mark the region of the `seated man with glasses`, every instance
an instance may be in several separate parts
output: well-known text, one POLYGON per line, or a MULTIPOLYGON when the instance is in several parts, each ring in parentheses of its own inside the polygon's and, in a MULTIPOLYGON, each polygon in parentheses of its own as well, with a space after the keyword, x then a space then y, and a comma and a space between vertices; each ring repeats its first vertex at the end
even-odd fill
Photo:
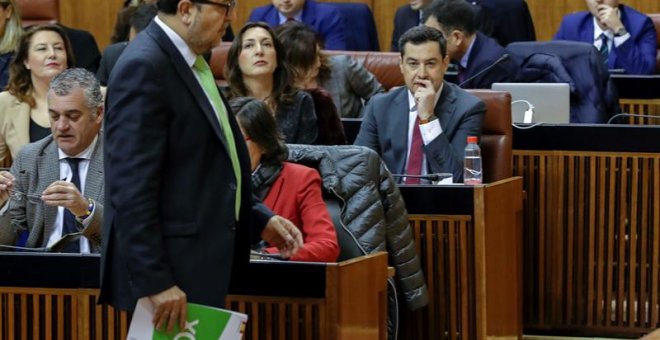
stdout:
POLYGON ((0 201, 3 215, 9 214, 11 221, 0 226, 0 245, 13 245, 21 233, 28 232, 25 246, 31 248, 51 248, 58 251, 74 253, 99 253, 100 247, 104 188, 101 127, 104 111, 104 104, 99 83, 91 72, 80 68, 72 68, 64 71, 51 81, 47 101, 52 135, 23 147, 20 151, 10 170, 0 172, 0 201), (66 242, 59 242, 66 235, 66 242))

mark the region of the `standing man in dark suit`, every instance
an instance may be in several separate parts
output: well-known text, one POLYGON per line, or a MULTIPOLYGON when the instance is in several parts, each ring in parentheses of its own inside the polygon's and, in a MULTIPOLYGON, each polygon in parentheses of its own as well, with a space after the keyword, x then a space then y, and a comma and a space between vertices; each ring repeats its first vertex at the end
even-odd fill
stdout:
POLYGON ((0 205, 5 203, 11 194, 12 198, 8 206, 12 226, 2 226, 0 233, 0 244, 14 245, 21 231, 29 231, 26 246, 32 248, 51 247, 67 234, 77 234, 62 251, 67 252, 100 253, 104 196, 103 161, 103 140, 100 132, 104 109, 100 86, 93 74, 83 68, 71 68, 63 71, 51 81, 47 99, 52 135, 33 143, 25 145, 20 151, 9 172, 5 171, 0 172, 0 205))
MULTIPOLYGON (((364 119, 354 144, 368 147, 379 153, 391 172, 418 175, 430 173, 452 173, 454 182, 461 182, 463 175, 463 155, 468 136, 480 136, 486 107, 483 102, 456 86, 443 80, 449 62, 444 38, 438 30, 427 26, 418 26, 411 29, 401 37, 401 67, 406 86, 372 98, 366 107, 364 119)), ((415 178, 406 178, 405 184, 416 184, 420 182, 415 178)))
POLYGON ((226 28, 234 17, 235 0, 158 0, 158 17, 127 46, 110 76, 107 97, 108 112, 105 123, 106 208, 101 271, 101 302, 108 302, 119 309, 132 310, 138 298, 147 298, 154 306, 154 324, 171 330, 177 322, 183 329, 187 314, 187 302, 223 307, 233 269, 237 272, 247 265, 251 243, 261 238, 277 246, 284 257, 294 253, 302 242, 301 234, 294 225, 269 211, 263 204, 254 202, 251 192, 249 155, 239 128, 227 103, 220 95, 208 65, 202 55, 218 44, 226 28))
POLYGON ((345 20, 341 12, 330 4, 323 3, 319 3, 314 0, 272 0, 272 4, 255 8, 251 13, 248 22, 255 22, 262 21, 267 23, 272 27, 278 26, 288 21, 294 20, 305 24, 313 28, 323 39, 325 49, 332 50, 348 50, 347 36, 345 20))
POLYGON ((462 88, 481 88, 490 89, 492 84, 496 82, 511 82, 515 80, 518 69, 518 65, 510 58, 501 61, 497 60, 505 54, 503 48, 495 41, 477 30, 477 24, 473 6, 463 0, 446 0, 435 2, 425 10, 423 19, 425 24, 442 32, 447 41, 447 52, 451 60, 458 64, 458 82, 462 88))
POLYGON ((554 39, 586 42, 594 45, 600 52, 604 63, 608 69, 623 69, 626 74, 653 74, 655 70, 657 47, 656 32, 651 19, 647 16, 623 4, 619 4, 619 0, 585 0, 589 10, 570 14, 565 16, 554 39))
POLYGON ((399 40, 402 35, 412 27, 420 25, 422 17, 422 10, 430 4, 432 0, 410 0, 410 3, 402 6, 397 9, 394 20, 394 27, 391 44, 391 51, 395 52, 399 52, 399 40))

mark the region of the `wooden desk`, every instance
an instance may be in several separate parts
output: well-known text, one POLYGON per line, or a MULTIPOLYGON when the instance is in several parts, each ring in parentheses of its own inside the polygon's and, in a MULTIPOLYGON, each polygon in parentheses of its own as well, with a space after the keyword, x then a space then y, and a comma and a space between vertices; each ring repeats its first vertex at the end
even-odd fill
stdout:
POLYGON ((516 177, 481 186, 401 186, 400 190, 405 200, 430 294, 431 301, 428 306, 414 312, 402 311, 400 339, 520 339, 522 335, 522 178, 516 177))
POLYGON ((524 224, 524 316, 525 334, 547 334, 610 337, 636 337, 660 326, 660 203, 660 127, 644 126, 620 126, 556 125, 514 130, 514 174, 523 177, 526 194, 524 224))
MULTIPOLYGON (((621 112, 656 116, 660 117, 660 75, 621 75, 613 74, 612 78, 619 94, 621 108, 621 112)), ((652 118, 645 118, 629 117, 624 120, 630 124, 653 125, 660 125, 660 119, 652 118)))
MULTIPOLYGON (((387 253, 378 253, 339 263, 259 262, 250 264, 247 279, 233 287, 227 299, 227 307, 248 314, 249 318, 245 339, 386 339, 387 253)), ((126 312, 119 312, 108 306, 95 304, 98 293, 99 255, 0 253, 0 339, 125 339, 130 321, 126 312)))

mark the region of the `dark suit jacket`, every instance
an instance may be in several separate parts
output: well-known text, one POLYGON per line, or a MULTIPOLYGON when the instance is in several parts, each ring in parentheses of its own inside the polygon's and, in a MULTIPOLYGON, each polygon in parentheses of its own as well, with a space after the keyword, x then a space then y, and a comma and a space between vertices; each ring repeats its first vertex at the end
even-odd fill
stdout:
MULTIPOLYGON (((618 47, 611 49, 608 62, 608 69, 624 69, 627 74, 651 74, 655 73, 657 47, 656 32, 653 23, 649 17, 625 5, 619 5, 622 23, 630 34, 630 38, 618 47)), ((565 16, 554 39, 586 42, 590 44, 594 44, 594 28, 593 17, 590 12, 584 11, 565 16)))
MULTIPOLYGON (((60 25, 65 31, 70 41, 75 59, 75 66, 87 69, 89 71, 95 74, 99 66, 101 55, 95 39, 92 34, 86 31, 67 27, 62 25, 60 25)), ((73 67, 73 64, 69 63, 69 67, 73 67)))
MULTIPOLYGON (((486 107, 482 101, 466 92, 453 84, 444 81, 443 89, 434 111, 440 122, 443 132, 434 140, 423 147, 428 167, 427 171, 435 173, 439 172, 452 173, 455 183, 463 180, 463 158, 468 136, 480 136, 486 107)), ((368 147, 380 154, 391 173, 401 174, 405 172, 404 166, 408 157, 407 153, 409 120, 408 91, 408 87, 401 87, 385 94, 380 94, 371 99, 365 110, 365 115, 359 132, 354 144, 368 147)))
POLYGON ((157 23, 153 22, 125 48, 109 79, 105 128, 106 210, 104 225, 100 301, 109 302, 119 309, 133 309, 137 298, 158 293, 176 284, 187 294, 188 301, 213 306, 223 306, 233 266, 239 271, 247 264, 251 242, 256 241, 261 230, 272 214, 264 205, 254 203, 251 193, 250 164, 247 149, 233 114, 228 114, 241 166, 242 186, 237 188, 225 138, 214 110, 188 64, 157 23), (239 221, 235 219, 234 200, 236 190, 243 190, 239 221))
POLYGON ((529 8, 524 0, 466 0, 479 7, 478 18, 479 30, 496 40, 501 46, 505 46, 512 42, 521 41, 535 41, 536 39, 534 26, 529 8))
MULTIPOLYGON (((350 33, 346 32, 345 23, 345 19, 337 9, 330 4, 318 3, 313 0, 306 0, 302 11, 302 21, 320 34, 325 43, 325 49, 332 50, 348 50, 346 34, 350 33)), ((277 9, 272 5, 267 5, 253 9, 248 20, 250 22, 255 22, 262 21, 267 23, 272 27, 279 26, 279 17, 277 9)))
MULTIPOLYGON (((469 56, 466 71, 466 80, 492 65, 501 57, 505 54, 504 48, 498 44, 495 40, 488 37, 480 32, 477 32, 473 46, 469 56)), ((516 78, 519 65, 511 58, 499 63, 494 67, 462 85, 461 88, 477 88, 490 89, 492 84, 496 82, 513 82, 516 78)))
POLYGON ((106 86, 111 72, 113 68, 119 57, 122 53, 128 44, 128 42, 119 42, 108 46, 104 50, 96 76, 102 86, 106 86))
POLYGON ((339 10, 345 20, 345 31, 350 33, 345 35, 347 40, 347 50, 356 51, 380 51, 377 29, 372 12, 368 5, 363 3, 343 2, 333 2, 331 5, 339 10))
POLYGON ((394 28, 392 36, 391 47, 391 51, 395 52, 399 52, 399 40, 402 34, 406 32, 409 29, 420 24, 420 12, 411 8, 409 3, 398 8, 395 14, 394 23, 394 28))
POLYGON ((313 100, 310 94, 302 90, 297 90, 290 103, 280 103, 277 108, 277 112, 275 116, 278 126, 284 136, 286 143, 299 144, 314 144, 319 134, 316 114, 313 100))

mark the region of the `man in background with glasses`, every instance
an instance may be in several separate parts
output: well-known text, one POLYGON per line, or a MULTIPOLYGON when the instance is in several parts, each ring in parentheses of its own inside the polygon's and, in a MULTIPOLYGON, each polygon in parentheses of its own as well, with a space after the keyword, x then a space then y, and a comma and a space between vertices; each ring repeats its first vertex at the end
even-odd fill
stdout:
POLYGON ((29 233, 25 246, 30 248, 57 247, 61 252, 83 253, 100 252, 104 193, 103 164, 103 141, 100 133, 104 110, 103 99, 99 83, 91 72, 81 68, 67 69, 53 79, 47 97, 52 135, 23 147, 20 151, 9 172, 5 171, 0 172, 0 203, 4 205, 2 213, 8 208, 12 226, 2 225, 0 229, 0 244, 14 244, 19 233, 25 231, 29 233), (65 240, 60 241, 65 235, 70 235, 65 240))
POLYGON ((105 157, 106 201, 101 268, 101 302, 108 302, 119 309, 132 310, 138 299, 145 298, 154 305, 154 323, 158 329, 172 330, 176 323, 183 330, 187 314, 186 302, 223 307, 231 275, 239 272, 249 261, 250 244, 261 238, 278 246, 282 255, 288 258, 302 243, 302 236, 296 227, 251 198, 250 164, 246 146, 229 106, 219 92, 209 66, 201 56, 218 44, 227 27, 234 18, 234 0, 158 0, 158 16, 126 47, 108 80, 105 157))

